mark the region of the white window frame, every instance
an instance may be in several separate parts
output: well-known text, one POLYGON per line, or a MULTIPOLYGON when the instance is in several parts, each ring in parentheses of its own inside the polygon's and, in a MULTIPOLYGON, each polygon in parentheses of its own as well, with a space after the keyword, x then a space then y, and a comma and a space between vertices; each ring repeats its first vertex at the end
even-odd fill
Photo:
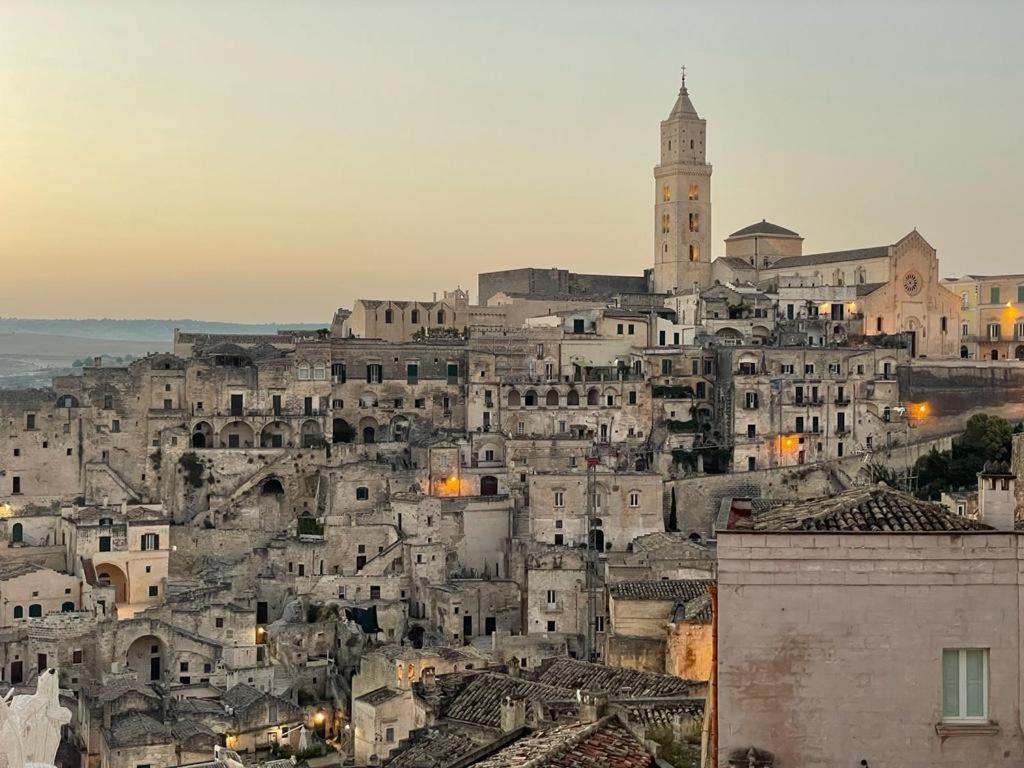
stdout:
POLYGON ((640 508, 640 492, 635 490, 629 492, 628 497, 628 503, 630 508, 640 508))
POLYGON ((556 508, 560 508, 564 507, 564 491, 554 491, 554 505, 556 508))
MULTIPOLYGON (((947 651, 958 652, 958 697, 958 715, 946 715, 944 709, 944 689, 942 693, 942 722, 949 723, 976 724, 989 722, 989 710, 988 706, 989 692, 989 648, 944 648, 940 657, 940 669, 944 670, 944 657, 947 651), (971 651, 978 651, 982 653, 982 715, 966 715, 967 707, 967 653, 971 651)), ((944 682, 944 673, 940 678, 944 682)))

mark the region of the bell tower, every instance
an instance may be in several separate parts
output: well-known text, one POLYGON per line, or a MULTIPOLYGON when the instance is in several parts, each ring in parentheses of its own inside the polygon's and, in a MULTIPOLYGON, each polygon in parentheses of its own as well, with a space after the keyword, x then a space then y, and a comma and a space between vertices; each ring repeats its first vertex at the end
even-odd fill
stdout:
POLYGON ((706 121, 699 117, 690 99, 686 85, 684 66, 679 94, 668 118, 661 122, 661 148, 660 163, 654 168, 655 188, 655 232, 654 291, 661 293, 685 291, 693 287, 707 288, 711 281, 710 247, 711 219, 710 187, 712 168, 706 161, 706 121))

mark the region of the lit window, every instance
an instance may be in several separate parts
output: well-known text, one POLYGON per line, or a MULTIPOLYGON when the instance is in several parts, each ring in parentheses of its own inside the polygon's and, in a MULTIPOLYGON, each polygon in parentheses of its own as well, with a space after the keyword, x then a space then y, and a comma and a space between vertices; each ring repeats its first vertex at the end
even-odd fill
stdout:
POLYGON ((689 247, 689 259, 691 262, 695 262, 699 260, 700 256, 700 251, 699 244, 695 243, 691 243, 689 247))
POLYGON ((699 189, 698 184, 694 183, 690 183, 688 191, 688 200, 695 201, 699 199, 699 189))
POLYGON ((671 201, 671 188, 669 184, 665 184, 662 189, 662 198, 665 203, 671 201))
POLYGON ((942 720, 953 721, 987 721, 988 671, 988 649, 944 649, 942 656, 942 720))
POLYGON ((690 212, 689 215, 689 232, 699 232, 699 214, 690 212))

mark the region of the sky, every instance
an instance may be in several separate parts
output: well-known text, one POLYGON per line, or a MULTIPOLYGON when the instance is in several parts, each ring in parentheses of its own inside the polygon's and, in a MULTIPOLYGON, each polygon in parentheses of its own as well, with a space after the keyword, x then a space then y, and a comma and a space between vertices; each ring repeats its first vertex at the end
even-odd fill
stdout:
POLYGON ((714 2, 261 2, 179 0, 165 3, 0 1, 0 317, 160 317, 236 321, 323 322, 357 298, 425 299, 458 285, 476 294, 477 272, 525 266, 560 267, 585 273, 639 274, 654 261, 653 167, 658 161, 659 125, 674 104, 683 63, 692 100, 707 123, 715 257, 728 233, 764 218, 802 233, 805 253, 892 243, 915 227, 938 249, 942 274, 1024 272, 1021 242, 1024 102, 1024 3, 1014 1, 714 2))

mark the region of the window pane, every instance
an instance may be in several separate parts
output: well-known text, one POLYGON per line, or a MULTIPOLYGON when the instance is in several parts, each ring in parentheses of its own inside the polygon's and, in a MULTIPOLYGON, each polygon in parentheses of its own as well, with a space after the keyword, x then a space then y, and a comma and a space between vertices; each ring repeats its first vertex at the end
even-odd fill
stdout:
POLYGON ((959 717, 959 654, 957 650, 948 649, 943 651, 943 707, 942 711, 943 717, 959 717))
POLYGON ((971 717, 983 717, 985 713, 984 688, 984 650, 966 650, 967 707, 966 716, 971 717))

